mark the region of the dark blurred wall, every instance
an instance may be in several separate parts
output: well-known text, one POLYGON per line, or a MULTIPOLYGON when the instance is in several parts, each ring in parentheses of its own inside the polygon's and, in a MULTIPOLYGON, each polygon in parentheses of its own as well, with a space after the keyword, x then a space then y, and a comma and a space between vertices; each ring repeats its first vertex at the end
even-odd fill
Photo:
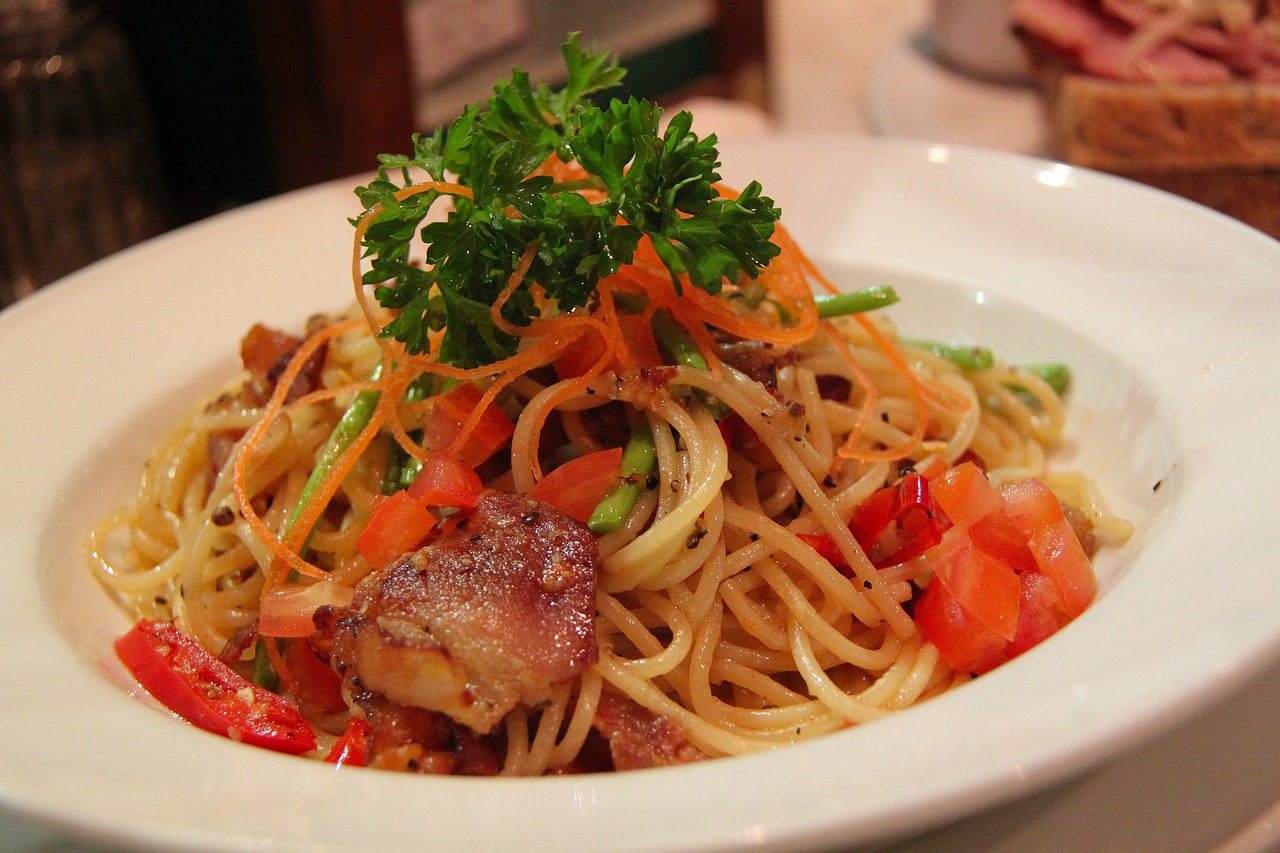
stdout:
POLYGON ((125 33, 138 67, 155 130, 161 164, 174 215, 180 224, 277 193, 280 189, 276 156, 268 115, 253 14, 249 0, 111 0, 103 6, 125 33))

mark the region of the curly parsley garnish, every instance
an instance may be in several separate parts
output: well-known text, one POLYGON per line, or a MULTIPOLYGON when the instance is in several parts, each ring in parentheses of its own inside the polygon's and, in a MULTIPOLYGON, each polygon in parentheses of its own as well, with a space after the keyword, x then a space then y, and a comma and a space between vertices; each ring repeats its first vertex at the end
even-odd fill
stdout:
POLYGON ((770 240, 779 212, 754 181, 735 199, 722 198, 715 188, 719 164, 714 135, 701 139, 691 132, 691 115, 681 111, 660 131, 661 108, 635 97, 597 106, 587 96, 618 85, 625 73, 612 55, 584 51, 576 33, 562 46, 569 80, 562 90, 532 85, 527 74, 517 68, 486 103, 471 106, 445 130, 414 138, 412 155, 382 155, 377 178, 356 192, 367 209, 381 204, 381 211, 368 225, 361 245, 372 266, 363 277, 383 306, 397 312, 382 334, 395 338, 411 353, 428 352, 428 331, 446 329, 436 358, 465 368, 488 364, 514 354, 517 340, 494 325, 489 313, 530 245, 536 248, 532 266, 501 312, 506 322, 523 327, 540 315, 529 287, 536 281, 561 313, 586 305, 600 280, 631 261, 642 237, 648 236, 678 290, 682 278, 712 294, 719 292, 725 279, 753 278, 779 251, 770 240), (470 189, 472 198, 454 197, 446 219, 422 224, 441 193, 433 190, 397 199, 394 193, 413 184, 413 169, 423 170, 434 181, 452 180, 470 189), (589 177, 564 184, 534 172, 553 154, 566 163, 576 160, 589 177), (416 235, 427 245, 425 266, 411 263, 410 249, 416 235), (588 200, 581 190, 602 191, 600 200, 588 200))

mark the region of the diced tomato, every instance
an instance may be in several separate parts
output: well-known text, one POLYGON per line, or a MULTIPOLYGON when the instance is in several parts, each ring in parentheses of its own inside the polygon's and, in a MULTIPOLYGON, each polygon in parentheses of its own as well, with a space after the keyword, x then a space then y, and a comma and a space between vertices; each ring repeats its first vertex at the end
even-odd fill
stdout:
POLYGON ((299 711, 280 697, 246 680, 172 623, 143 619, 113 644, 117 655, 146 691, 181 718, 201 728, 239 741, 290 754, 306 753, 316 747, 315 735, 299 711))
POLYGON ((315 630, 312 618, 314 613, 320 606, 327 605, 344 608, 351 603, 354 593, 352 588, 326 579, 311 583, 286 584, 267 593, 261 601, 258 631, 260 635, 268 637, 307 637, 315 630))
POLYGON ((1014 657, 1037 645, 1058 631, 1067 621, 1061 614, 1061 609, 1056 585, 1048 578, 1036 571, 1021 575, 1022 593, 1017 632, 1009 648, 1009 657, 1014 657))
POLYGON ((347 707, 341 692, 341 679, 333 669, 318 657, 305 640, 296 640, 288 645, 284 653, 284 662, 295 685, 297 699, 306 713, 314 715, 333 714, 347 707))
MULTIPOLYGON (((482 401, 482 391, 471 382, 462 382, 436 397, 424 428, 424 443, 428 448, 439 450, 450 446, 460 435, 463 423, 482 401)), ((454 449, 454 454, 461 462, 473 468, 479 466, 510 441, 514 431, 514 425, 504 412, 495 405, 490 404, 486 407, 477 424, 460 447, 454 449)))
POLYGON ((914 616, 925 637, 938 648, 939 653, 947 663, 957 670, 979 674, 987 672, 1038 645, 1059 630, 1067 621, 1060 613, 1056 584, 1037 571, 1020 576, 1020 602, 1017 628, 1013 639, 1009 641, 990 629, 960 606, 941 583, 931 583, 916 603, 914 616))
POLYGON ((566 515, 583 523, 587 522, 598 504, 620 482, 620 468, 623 452, 622 448, 611 448, 578 457, 561 465, 549 473, 535 485, 530 494, 535 499, 551 505, 566 515))
POLYGON ((436 525, 436 518, 426 506, 407 491, 399 491, 377 503, 370 521, 356 538, 355 548, 376 569, 381 569, 420 544, 436 525))
POLYGON ((966 461, 933 482, 935 499, 955 525, 944 534, 941 544, 925 555, 936 577, 919 601, 915 613, 921 629, 948 662, 957 667, 980 673, 1037 645, 1087 608, 1096 593, 1096 582, 1091 565, 1056 497, 1042 482, 1033 478, 994 489, 976 464, 966 461))
POLYGON ((366 765, 368 759, 369 743, 372 726, 360 717, 351 717, 344 733, 338 740, 324 760, 339 766, 349 766, 362 767, 366 765))
POLYGON ((928 551, 927 558, 937 580, 968 615, 1005 640, 1013 640, 1018 627, 1022 582, 1012 568, 976 547, 963 527, 952 527, 943 535, 939 545, 928 551))
POLYGON ((1068 617, 1075 618, 1087 608, 1096 595, 1096 579, 1089 559, 1066 518, 1057 497, 1040 480, 1029 478, 1000 488, 1009 516, 1023 534, 1041 572, 1057 585, 1063 609, 1068 617))
POLYGON ((976 546, 1019 572, 1031 572, 1038 571, 1038 566, 1025 538, 1003 508, 985 515, 968 526, 968 534, 976 546))
POLYGON ((990 484, 982 470, 972 462, 965 462, 954 467, 931 483, 934 498, 953 524, 966 527, 987 514, 1003 509, 1004 503, 998 491, 990 484))
POLYGON ((421 471, 408 490, 412 496, 427 506, 455 507, 463 509, 477 508, 483 485, 475 470, 458 459, 443 453, 430 453, 424 463, 421 471))
MULTIPOLYGON (((641 314, 618 314, 617 319, 622 335, 614 356, 606 368, 616 371, 624 370, 621 349, 624 345, 635 368, 656 367, 664 364, 651 327, 641 314)), ((554 363, 557 374, 562 380, 583 375, 599 361, 606 349, 605 343, 597 332, 589 331, 576 339, 563 350, 554 363)))
POLYGON ((935 582, 929 584, 915 604, 914 617, 926 639, 936 647, 941 657, 953 668, 962 672, 985 673, 1007 660, 1008 641, 968 614, 950 594, 944 584, 935 582))

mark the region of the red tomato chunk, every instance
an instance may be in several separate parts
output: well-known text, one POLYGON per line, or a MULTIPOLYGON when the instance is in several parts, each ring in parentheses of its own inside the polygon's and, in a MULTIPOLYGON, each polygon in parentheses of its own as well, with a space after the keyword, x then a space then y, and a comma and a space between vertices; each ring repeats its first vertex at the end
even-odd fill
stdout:
POLYGON ((977 466, 967 461, 940 476, 933 484, 933 496, 951 524, 940 543, 924 553, 935 577, 915 604, 914 616, 921 630, 947 663, 958 670, 982 674, 1038 644, 1084 611, 1096 596, 1096 582, 1091 564, 1052 491, 1033 477, 996 490, 977 466))

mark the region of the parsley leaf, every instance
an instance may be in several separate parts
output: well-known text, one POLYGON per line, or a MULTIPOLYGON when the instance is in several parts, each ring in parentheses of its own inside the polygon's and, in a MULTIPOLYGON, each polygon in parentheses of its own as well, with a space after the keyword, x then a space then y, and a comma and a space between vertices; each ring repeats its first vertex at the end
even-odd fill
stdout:
POLYGON ((462 367, 482 366, 513 354, 518 341, 495 326, 489 314, 529 246, 536 251, 524 281, 503 307, 504 320, 525 326, 539 315, 529 287, 536 281, 561 313, 587 304, 599 281, 632 260, 642 238, 648 236, 678 289, 683 275, 695 286, 717 294, 727 278, 754 277, 779 251, 770 240, 779 212, 754 181, 735 199, 722 198, 714 186, 719 165, 715 136, 699 139, 691 130, 692 116, 680 112, 661 130, 662 109, 648 101, 614 99, 606 106, 594 105, 588 97, 619 84, 625 73, 612 55, 585 50, 576 33, 561 48, 569 79, 559 91, 532 84, 526 72, 516 69, 486 103, 468 107, 447 129, 413 137, 410 155, 382 155, 376 179, 355 191, 366 208, 381 206, 363 234, 362 250, 370 265, 362 279, 395 317, 383 330, 413 353, 428 352, 428 331, 445 329, 437 358, 462 367), (417 172, 467 187, 472 197, 451 197, 452 207, 443 218, 428 218, 442 194, 433 190, 397 199, 395 194, 418 181, 417 172), (566 163, 576 160, 589 178, 560 184, 534 171, 553 155, 566 163), (426 245, 425 265, 416 264, 410 254, 417 237, 426 245), (597 190, 590 199, 579 190, 597 190))

